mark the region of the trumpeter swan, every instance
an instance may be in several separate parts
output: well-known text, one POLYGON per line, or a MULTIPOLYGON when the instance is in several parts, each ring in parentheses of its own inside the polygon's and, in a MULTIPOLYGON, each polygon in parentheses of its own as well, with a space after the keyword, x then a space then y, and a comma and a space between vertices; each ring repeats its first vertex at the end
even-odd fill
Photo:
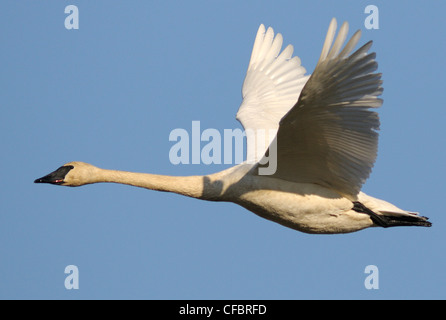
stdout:
POLYGON ((361 36, 359 29, 344 46, 348 31, 348 23, 343 24, 335 40, 337 24, 334 18, 330 24, 320 57, 313 74, 307 77, 298 57, 292 57, 293 48, 290 44, 281 52, 283 39, 281 34, 274 35, 273 29, 261 25, 256 36, 242 92, 243 100, 237 115, 247 134, 247 161, 221 172, 203 176, 176 177, 101 169, 83 162, 70 162, 34 182, 70 186, 78 186, 101 182, 110 182, 130 185, 155 190, 172 192, 204 200, 234 202, 262 217, 300 231, 308 233, 348 233, 375 226, 385 227, 400 226, 431 226, 426 217, 400 209, 389 203, 369 196, 359 191, 368 177, 376 158, 379 123, 378 114, 370 109, 380 107, 383 101, 377 97, 383 92, 381 74, 375 73, 377 66, 374 53, 368 53, 373 42, 369 42, 350 55, 361 36), (260 174, 262 156, 266 157, 274 151, 276 166, 271 174, 260 174), (267 146, 259 151, 254 142, 266 138, 267 146), (273 133, 274 141, 269 134, 259 135, 263 129, 273 133))

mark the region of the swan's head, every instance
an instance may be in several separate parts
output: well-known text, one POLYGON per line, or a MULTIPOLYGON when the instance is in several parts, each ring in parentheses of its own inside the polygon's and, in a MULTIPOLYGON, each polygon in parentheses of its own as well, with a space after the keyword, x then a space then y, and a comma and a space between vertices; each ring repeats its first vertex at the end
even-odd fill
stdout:
POLYGON ((41 178, 35 180, 34 183, 47 183, 56 185, 69 186, 79 186, 87 184, 94 183, 94 179, 96 172, 98 168, 90 164, 82 162, 70 162, 60 167, 56 170, 41 178))

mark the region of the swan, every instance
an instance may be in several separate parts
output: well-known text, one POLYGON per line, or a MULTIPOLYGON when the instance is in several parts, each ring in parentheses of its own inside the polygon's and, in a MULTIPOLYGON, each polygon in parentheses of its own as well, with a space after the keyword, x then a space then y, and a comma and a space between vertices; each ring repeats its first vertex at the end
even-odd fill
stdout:
POLYGON ((298 57, 293 55, 293 45, 288 45, 282 50, 283 36, 269 27, 266 31, 263 23, 258 29, 242 90, 243 99, 236 117, 244 127, 247 138, 247 156, 244 162, 223 171, 203 176, 171 176, 102 169, 83 162, 70 162, 34 182, 73 187, 102 182, 116 183, 179 194, 204 200, 233 202, 264 218, 301 232, 313 234, 328 234, 349 233, 372 227, 415 226, 431 227, 431 223, 417 213, 403 210, 388 202, 367 195, 360 190, 368 177, 376 159, 379 123, 378 113, 371 110, 382 106, 382 87, 381 74, 375 72, 377 68, 376 54, 368 52, 372 45, 372 40, 351 54, 361 35, 360 29, 346 42, 349 27, 347 22, 343 23, 336 37, 337 22, 334 17, 330 23, 320 57, 312 75, 305 75, 306 71, 298 57), (266 166, 268 158, 271 165, 269 173, 266 166))

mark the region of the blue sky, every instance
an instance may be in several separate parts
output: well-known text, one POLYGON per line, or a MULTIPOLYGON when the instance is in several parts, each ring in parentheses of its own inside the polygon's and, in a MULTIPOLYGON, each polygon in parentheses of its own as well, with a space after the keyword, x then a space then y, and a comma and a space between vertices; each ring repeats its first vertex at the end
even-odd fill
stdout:
POLYGON ((0 221, 0 299, 350 299, 446 299, 446 281, 444 189, 445 130, 444 85, 446 40, 445 3, 441 1, 295 1, 1 1, 0 6, 0 56, 2 63, 0 105, 2 187, 0 221), (176 195, 111 184, 91 185, 79 188, 66 188, 34 184, 33 180, 69 161, 84 161, 106 168, 174 175, 205 174, 219 171, 229 165, 172 165, 169 160, 169 133, 176 128, 190 129, 193 121, 200 121, 201 128, 229 129, 242 128, 234 118, 241 100, 241 88, 258 26, 262 23, 283 34, 285 43, 292 44, 310 74, 318 59, 331 17, 349 21, 352 30, 363 29, 362 43, 373 39, 384 87, 378 160, 363 190, 369 194, 431 218, 433 228, 376 228, 345 235, 307 235, 265 220, 233 204, 205 202, 176 195), (79 30, 67 30, 64 25, 66 5, 75 4, 79 10, 79 30), (379 8, 379 30, 366 30, 364 9, 371 3, 379 8), (79 272, 79 290, 67 290, 64 285, 67 265, 77 265, 79 272), (364 285, 367 265, 376 265, 379 270, 379 290, 367 290, 364 285))

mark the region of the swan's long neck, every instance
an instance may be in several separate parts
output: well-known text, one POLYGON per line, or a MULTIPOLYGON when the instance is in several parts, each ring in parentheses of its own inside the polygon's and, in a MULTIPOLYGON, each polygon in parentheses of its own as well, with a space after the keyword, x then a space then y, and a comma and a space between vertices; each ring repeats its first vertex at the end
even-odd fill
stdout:
POLYGON ((113 183, 124 184, 159 191, 171 192, 187 196, 205 200, 224 201, 232 201, 232 197, 236 197, 237 192, 240 187, 240 181, 255 165, 244 163, 222 171, 213 174, 202 176, 172 176, 114 170, 102 169, 87 163, 74 161, 66 164, 54 172, 46 176, 36 180, 36 182, 44 182, 57 184, 61 184, 67 186, 81 186, 86 184, 101 183, 113 183))
POLYGON ((101 169, 98 168, 93 183, 104 182, 124 184, 159 191, 171 192, 191 197, 203 199, 211 198, 217 196, 213 190, 204 190, 204 176, 170 176, 142 173, 128 172, 124 171, 101 169))

